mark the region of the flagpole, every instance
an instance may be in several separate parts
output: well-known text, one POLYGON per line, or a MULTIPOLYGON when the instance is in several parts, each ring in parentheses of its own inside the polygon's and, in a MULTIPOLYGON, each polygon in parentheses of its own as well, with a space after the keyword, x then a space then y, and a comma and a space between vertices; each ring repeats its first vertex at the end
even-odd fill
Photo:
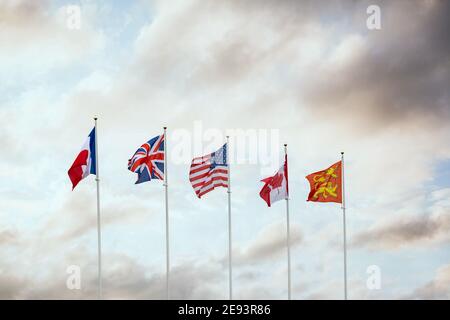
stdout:
POLYGON ((95 163, 96 175, 95 182, 96 180, 97 202, 97 224, 98 246, 98 299, 102 299, 102 268, 101 239, 101 227, 100 204, 100 196, 99 185, 100 181, 98 161, 98 142, 97 144, 98 138, 97 121, 98 117, 94 117, 95 125, 95 163))
POLYGON ((170 266, 169 243, 169 224, 168 201, 168 177, 167 154, 167 136, 166 131, 167 133, 167 127, 164 127, 164 178, 165 196, 165 200, 166 222, 166 298, 168 301, 170 296, 169 293, 169 286, 170 266))
MULTIPOLYGON (((289 195, 287 192, 287 195, 285 199, 286 200, 286 204, 287 234, 286 240, 287 248, 287 253, 288 273, 288 300, 291 300, 291 267, 290 246, 290 231, 289 210, 289 195)), ((285 158, 286 172, 287 174, 287 144, 284 144, 285 154, 285 158)), ((286 173, 286 183, 288 183, 288 178, 286 173)))
POLYGON ((228 249, 229 253, 229 299, 232 300, 232 238, 231 217, 231 170, 229 158, 229 136, 226 136, 227 142, 227 153, 228 177, 228 192, 227 190, 228 196, 228 225, 229 247, 228 249))
POLYGON ((343 213, 343 230, 344 252, 344 295, 346 301, 347 299, 347 255, 346 234, 346 213, 345 192, 345 187, 344 166, 344 152, 341 152, 342 177, 342 208, 341 206, 343 213))

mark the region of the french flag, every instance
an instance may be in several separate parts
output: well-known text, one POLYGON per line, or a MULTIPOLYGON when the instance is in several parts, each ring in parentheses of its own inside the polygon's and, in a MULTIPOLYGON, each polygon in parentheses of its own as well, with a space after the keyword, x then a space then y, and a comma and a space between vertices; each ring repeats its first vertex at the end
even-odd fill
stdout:
POLYGON ((89 135, 81 150, 77 156, 74 162, 68 171, 68 174, 72 183, 72 191, 79 182, 90 174, 96 174, 96 165, 95 138, 96 140, 95 127, 89 135))

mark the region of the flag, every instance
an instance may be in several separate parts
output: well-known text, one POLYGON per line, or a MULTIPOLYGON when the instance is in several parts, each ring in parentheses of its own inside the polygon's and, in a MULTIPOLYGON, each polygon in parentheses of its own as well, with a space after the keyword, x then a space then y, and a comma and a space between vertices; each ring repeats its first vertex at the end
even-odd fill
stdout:
POLYGON ((307 201, 320 202, 331 202, 342 203, 342 161, 339 161, 328 168, 324 170, 313 173, 307 176, 306 178, 309 182, 310 186, 310 192, 307 201))
POLYGON ((194 190, 197 196, 200 198, 205 194, 215 189, 215 187, 228 187, 228 174, 227 151, 227 144, 225 144, 220 149, 206 156, 194 158, 191 163, 189 179, 194 190))
POLYGON ((285 157, 285 162, 274 176, 266 178, 260 181, 266 183, 263 187, 260 192, 260 196, 267 204, 270 207, 272 203, 281 200, 288 198, 288 185, 287 162, 287 154, 285 157))
POLYGON ((72 183, 72 190, 76 187, 79 182, 90 174, 96 174, 96 165, 95 138, 96 140, 95 128, 93 128, 83 146, 72 165, 68 171, 69 177, 72 183))
POLYGON ((135 184, 139 184, 144 182, 151 181, 151 179, 155 179, 164 180, 164 134, 151 139, 147 142, 142 145, 135 153, 132 158, 128 160, 128 168, 129 170, 138 174, 138 178, 135 184))

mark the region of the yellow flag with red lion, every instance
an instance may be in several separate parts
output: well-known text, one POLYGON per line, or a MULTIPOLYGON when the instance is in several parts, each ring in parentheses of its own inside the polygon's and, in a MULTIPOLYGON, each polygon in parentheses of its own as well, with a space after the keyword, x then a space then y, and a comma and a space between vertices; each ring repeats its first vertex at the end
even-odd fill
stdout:
POLYGON ((328 168, 324 170, 316 172, 305 177, 309 181, 310 187, 310 192, 307 201, 318 202, 331 202, 342 203, 342 161, 339 161, 328 168))

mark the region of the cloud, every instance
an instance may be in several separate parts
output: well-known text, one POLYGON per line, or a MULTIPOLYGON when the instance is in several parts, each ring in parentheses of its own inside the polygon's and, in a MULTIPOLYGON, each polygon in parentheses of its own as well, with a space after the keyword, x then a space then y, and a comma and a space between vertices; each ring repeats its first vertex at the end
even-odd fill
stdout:
MULTIPOLYGON (((244 246, 236 248, 233 254, 235 263, 241 264, 251 264, 263 260, 267 260, 287 251, 286 242, 286 224, 282 223, 274 223, 265 227, 258 233, 254 239, 244 246)), ((292 249, 302 243, 303 237, 299 226, 295 224, 290 226, 290 243, 292 249)))
POLYGON ((442 39, 449 27, 447 17, 450 5, 444 1, 412 1, 380 2, 383 16, 382 29, 378 31, 369 31, 366 26, 366 9, 370 1, 355 2, 341 1, 276 1, 248 2, 232 1, 208 3, 193 0, 174 5, 156 4, 156 15, 153 21, 142 28, 135 42, 129 65, 123 71, 111 91, 113 97, 83 91, 77 95, 68 117, 72 118, 80 109, 95 110, 105 113, 122 110, 124 105, 132 106, 135 112, 145 112, 148 101, 171 108, 171 115, 153 115, 159 120, 175 124, 201 118, 204 110, 211 105, 227 111, 221 119, 208 119, 213 127, 227 122, 245 126, 255 120, 262 126, 271 120, 263 116, 273 112, 293 114, 292 122, 298 124, 298 117, 305 116, 310 120, 333 123, 355 133, 370 133, 383 128, 400 127, 407 132, 423 132, 432 128, 447 126, 450 117, 449 98, 446 84, 450 82, 449 47, 442 39), (241 121, 232 117, 233 112, 240 112, 241 121), (407 19, 415 20, 414 27, 407 19))
POLYGON ((414 290, 411 294, 404 297, 404 299, 411 299, 434 300, 446 300, 450 299, 450 290, 449 292, 450 284, 450 265, 444 265, 437 270, 434 279, 420 287, 414 290))
MULTIPOLYGON (((33 263, 28 270, 20 272, 21 277, 16 276, 21 268, 16 269, 13 264, 2 264, 0 271, 0 299, 97 299, 97 258, 80 245, 62 255, 60 260, 45 260, 46 272, 37 273, 33 263), (80 267, 81 275, 81 290, 69 290, 65 284, 69 276, 66 272, 67 266, 76 265, 80 267)), ((103 298, 108 299, 165 299, 166 291, 166 275, 162 265, 150 265, 141 263, 138 259, 122 253, 109 253, 103 255, 103 298)), ((200 259, 193 259, 189 258, 172 265, 170 276, 170 285, 171 299, 183 300, 190 299, 226 299, 228 294, 227 285, 227 267, 215 259, 204 257, 200 259)), ((271 271, 266 275, 270 281, 263 284, 259 281, 260 275, 251 276, 235 274, 235 294, 238 299, 275 299, 279 298, 277 286, 280 279, 285 280, 285 272, 277 269, 271 271)), ((303 289, 303 284, 294 284, 295 292, 300 293, 303 289)))
MULTIPOLYGON (((416 126, 428 124, 446 125, 450 117, 447 84, 450 80, 449 63, 450 45, 442 40, 450 26, 447 18, 450 8, 448 2, 399 1, 394 3, 382 1, 383 26, 381 31, 368 32, 365 22, 366 9, 370 2, 351 3, 344 1, 329 2, 315 1, 270 1, 241 3, 233 1, 205 6, 196 1, 192 1, 181 10, 173 10, 142 33, 138 43, 146 43, 144 60, 138 59, 142 74, 161 79, 174 80, 180 89, 218 89, 236 93, 246 89, 266 96, 257 107, 267 109, 270 102, 267 98, 277 86, 274 80, 290 89, 283 97, 279 96, 274 101, 286 98, 296 101, 296 105, 309 110, 316 118, 351 122, 353 129, 363 130, 388 127, 394 124, 410 127, 412 123, 416 126), (158 51, 152 46, 160 44, 169 50, 158 51), (196 17, 189 22, 175 18, 196 17), (186 75, 175 79, 173 73, 186 75), (177 32, 182 23, 184 27, 182 33, 177 32), (176 36, 176 41, 163 40, 176 36), (409 24, 410 19, 415 20, 414 27, 409 24), (286 70, 285 65, 289 60, 290 69, 286 70), (184 59, 178 59, 182 51, 184 59), (206 17, 221 17, 214 20, 206 17), (201 28, 203 37, 198 37, 201 28), (412 40, 405 44, 405 38, 412 40), (304 74, 309 74, 306 82, 304 74)), ((253 106, 247 103, 247 109, 253 110, 253 106)))
POLYGON ((6 230, 0 230, 0 247, 4 245, 18 244, 18 234, 16 231, 6 230))
POLYGON ((399 217, 389 217, 389 220, 382 221, 377 223, 368 230, 357 233, 352 239, 351 244, 356 247, 368 247, 372 249, 384 249, 393 250, 408 247, 426 246, 432 244, 440 244, 450 242, 450 215, 448 197, 450 193, 450 189, 444 189, 433 192, 430 197, 433 202, 431 206, 430 212, 419 215, 402 215, 399 217))
POLYGON ((89 62, 93 54, 101 50, 105 43, 105 37, 102 31, 94 27, 95 18, 89 13, 91 5, 85 4, 81 13, 82 23, 82 28, 78 30, 68 28, 66 6, 55 7, 48 1, 5 0, 0 2, 0 20, 2 24, 0 31, 0 44, 2 48, 0 55, 0 65, 1 71, 0 78, 4 84, 3 91, 3 99, 10 97, 10 93, 29 85, 36 86, 37 80, 52 72, 59 71, 74 64, 82 65, 89 62))
POLYGON ((382 16, 382 30, 369 33, 365 28, 363 9, 368 2, 360 3, 359 11, 355 11, 355 16, 352 26, 356 28, 356 35, 344 33, 336 38, 338 45, 332 52, 330 59, 326 59, 316 66, 317 70, 309 80, 301 94, 316 115, 323 118, 338 117, 352 123, 361 129, 385 128, 394 125, 410 128, 412 124, 416 126, 447 126, 450 115, 448 85, 450 81, 450 44, 442 40, 450 26, 450 22, 447 17, 450 12, 450 4, 446 1, 380 1, 382 16), (338 59, 344 52, 345 60, 338 59))
POLYGON ((450 213, 434 217, 425 216, 415 217, 404 217, 400 219, 394 219, 388 223, 374 227, 368 231, 362 232, 358 234, 354 237, 353 244, 357 246, 367 246, 374 249, 397 249, 408 246, 412 246, 423 245, 432 242, 446 242, 450 241, 448 234, 450 230, 450 213))
POLYGON ((22 289, 26 284, 24 280, 19 278, 13 273, 4 273, 0 268, 0 299, 4 300, 7 299, 16 299, 21 298, 19 294, 22 289))
POLYGON ((30 25, 35 27, 38 26, 48 6, 49 2, 45 0, 37 2, 32 2, 20 0, 4 0, 1 4, 0 19, 6 24, 19 28, 26 28, 30 25))
MULTIPOLYGON (((96 209, 93 197, 89 196, 87 192, 77 190, 76 194, 66 199, 60 208, 55 209, 54 213, 42 227, 41 230, 59 230, 59 234, 50 233, 60 241, 68 241, 78 239, 90 231, 96 230, 97 224, 97 216, 96 209), (60 227, 64 224, 63 228, 60 227)), ((113 200, 101 206, 101 217, 102 229, 108 228, 108 226, 115 225, 126 224, 130 225, 141 222, 145 219, 149 219, 149 213, 155 212, 147 203, 138 199, 131 195, 117 195, 113 200)))
MULTIPOLYGON (((49 271, 46 276, 26 276, 18 279, 13 270, 0 270, 0 299, 97 299, 97 291, 96 257, 90 255, 80 247, 78 254, 65 256, 63 261, 59 261, 55 264, 45 264, 49 271), (81 290, 71 290, 67 288, 66 282, 69 275, 65 272, 67 267, 73 264, 73 261, 83 262, 79 265, 81 272, 81 290)), ((141 264, 136 260, 124 254, 109 254, 104 256, 103 283, 104 299, 164 299, 166 292, 165 273, 151 266, 141 264)), ((222 292, 224 273, 221 266, 206 259, 202 261, 185 261, 181 264, 175 265, 171 270, 171 277, 170 286, 172 299, 217 299, 224 298, 225 292, 222 292)))
MULTIPOLYGON (((100 40, 99 33, 92 29, 91 21, 88 20, 90 5, 86 4, 83 6, 84 12, 82 12, 83 23, 83 27, 76 31, 69 29, 67 25, 66 6, 52 7, 50 1, 46 0, 42 1, 10 0, 0 2, 0 19, 2 22, 2 28, 0 31, 0 43, 5 45, 2 54, 14 52, 20 56, 15 56, 13 61, 24 56, 20 55, 29 49, 34 52, 35 48, 45 49, 59 53, 63 52, 66 54, 80 53, 84 49, 88 49, 93 45, 92 40, 100 40), (63 51, 57 51, 57 43, 67 46, 63 51), (72 43, 75 39, 79 43, 72 43)), ((31 61, 21 61, 24 62, 33 62, 31 61)))

